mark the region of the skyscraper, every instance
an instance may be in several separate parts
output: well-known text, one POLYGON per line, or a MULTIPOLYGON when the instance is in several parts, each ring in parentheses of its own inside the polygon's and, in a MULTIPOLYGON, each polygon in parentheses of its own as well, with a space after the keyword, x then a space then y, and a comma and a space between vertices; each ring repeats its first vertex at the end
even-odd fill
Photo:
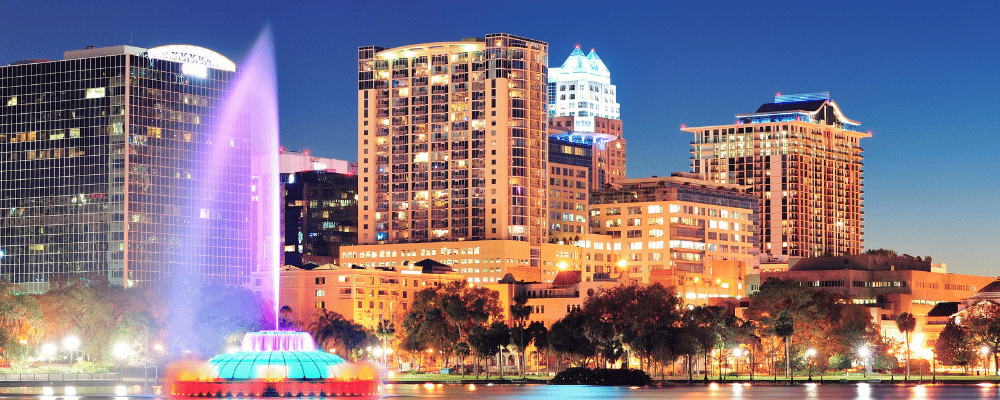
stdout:
POLYGON ((548 84, 549 96, 549 113, 551 117, 572 116, 577 117, 571 130, 583 132, 596 132, 593 117, 620 120, 620 110, 616 98, 616 86, 611 83, 611 73, 593 49, 585 56, 577 45, 565 62, 558 68, 550 68, 548 84))
POLYGON ((246 127, 235 123, 236 132, 212 133, 224 121, 214 118, 236 69, 234 63, 213 51, 195 46, 173 45, 148 49, 120 46, 66 52, 62 61, 29 60, 0 67, 0 249, 0 274, 28 291, 44 292, 52 281, 64 280, 76 274, 94 272, 107 275, 112 283, 129 286, 166 281, 171 274, 187 271, 219 283, 248 284, 251 260, 249 232, 251 189, 249 141, 238 130, 246 127))
POLYGON ((577 45, 570 55, 560 68, 550 68, 548 85, 549 95, 549 158, 552 163, 571 161, 569 165, 588 168, 589 190, 596 190, 626 177, 626 143, 624 139, 616 86, 611 83, 611 73, 593 49, 586 57, 577 45))
POLYGON ((860 131, 860 123, 847 118, 828 93, 811 94, 775 96, 774 102, 763 104, 754 113, 737 115, 735 124, 681 128, 695 135, 692 144, 692 171, 716 182, 751 186, 760 201, 759 217, 761 253, 797 257, 835 256, 859 254, 863 250, 862 171, 863 167, 860 140, 872 135, 860 131))
MULTIPOLYGON (((358 134, 359 218, 359 240, 361 244, 494 239, 525 241, 536 247, 547 239, 546 147, 547 139, 546 89, 548 44, 508 34, 489 34, 482 38, 410 45, 387 49, 371 46, 359 48, 358 134)), ((538 250, 532 250, 532 264, 537 264, 538 250)))

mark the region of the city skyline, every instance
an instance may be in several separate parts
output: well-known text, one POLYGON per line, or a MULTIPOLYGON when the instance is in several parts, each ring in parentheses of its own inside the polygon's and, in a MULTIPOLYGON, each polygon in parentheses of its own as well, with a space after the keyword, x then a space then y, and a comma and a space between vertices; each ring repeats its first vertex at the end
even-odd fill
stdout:
POLYGON ((64 50, 129 43, 144 47, 184 42, 213 49, 239 61, 263 26, 269 22, 276 37, 283 145, 290 149, 310 149, 315 155, 356 160, 356 47, 375 44, 387 47, 503 32, 549 42, 549 64, 558 66, 578 43, 586 51, 595 48, 614 75, 630 146, 628 177, 644 177, 688 170, 691 135, 681 132, 680 126, 711 125, 732 119, 735 113, 749 113, 777 93, 831 92, 838 103, 873 136, 865 141, 865 248, 887 248, 948 263, 953 272, 993 275, 989 261, 999 255, 991 240, 1000 237, 1000 229, 988 222, 1000 219, 990 200, 1000 194, 991 177, 998 170, 984 162, 997 146, 988 136, 1000 128, 1000 113, 993 95, 1000 87, 996 72, 1000 51, 988 41, 996 36, 998 9, 989 3, 900 8, 889 5, 827 7, 776 2, 763 5, 670 3, 651 10, 624 3, 614 14, 576 13, 588 5, 541 4, 529 16, 513 7, 497 10, 447 6, 410 10, 398 2, 344 9, 324 4, 276 6, 265 3, 232 9, 233 3, 199 5, 196 13, 188 7, 121 5, 116 3, 35 5, 27 2, 15 4, 3 22, 15 32, 33 32, 0 39, 0 64, 28 58, 58 59, 64 50), (412 14, 409 21, 462 21, 453 23, 401 24, 372 29, 365 9, 412 14), (130 19, 121 25, 85 23, 102 18, 113 5, 127 14, 136 14, 153 7, 163 16, 156 19, 130 19), (459 9, 477 15, 459 19, 459 9))

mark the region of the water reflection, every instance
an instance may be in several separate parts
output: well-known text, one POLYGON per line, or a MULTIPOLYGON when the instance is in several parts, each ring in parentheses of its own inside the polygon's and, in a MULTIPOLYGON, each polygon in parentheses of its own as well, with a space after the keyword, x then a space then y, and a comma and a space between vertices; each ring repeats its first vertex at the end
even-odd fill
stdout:
MULTIPOLYGON (((967 384, 901 385, 860 383, 856 384, 829 384, 773 385, 765 383, 746 384, 735 383, 731 384, 714 384, 678 385, 659 388, 575 386, 463 384, 389 384, 382 387, 383 399, 445 399, 508 400, 616 399, 635 400, 670 399, 752 399, 787 400, 828 399, 854 399, 858 400, 909 399, 918 400, 941 399, 1000 399, 1000 388, 992 384, 967 384)), ((59 394, 38 395, 43 392, 50 392, 36 389, 35 394, 16 395, 0 391, 0 399, 37 400, 139 400, 162 399, 162 396, 115 396, 116 387, 107 387, 100 391, 95 388, 79 388, 78 395, 65 395, 63 386, 51 391, 59 394), (91 393, 105 393, 97 396, 91 393)), ((312 400, 333 400, 316 398, 301 398, 312 400)))
POLYGON ((856 395, 855 399, 860 400, 871 400, 872 390, 872 386, 868 383, 858 383, 857 386, 856 395))

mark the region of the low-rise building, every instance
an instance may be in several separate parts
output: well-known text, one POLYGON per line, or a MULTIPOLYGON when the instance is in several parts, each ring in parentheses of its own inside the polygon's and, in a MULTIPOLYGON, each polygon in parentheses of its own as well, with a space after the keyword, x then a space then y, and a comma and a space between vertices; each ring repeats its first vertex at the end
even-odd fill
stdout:
POLYGON ((588 281, 583 280, 583 274, 579 271, 563 271, 558 273, 553 281, 548 283, 517 281, 512 275, 508 275, 495 284, 484 285, 484 287, 499 292, 501 304, 508 324, 514 326, 509 310, 515 296, 520 293, 525 292, 528 298, 527 305, 533 308, 528 321, 540 321, 548 328, 555 322, 561 319, 574 309, 582 309, 585 301, 603 289, 619 285, 619 280, 610 277, 606 274, 598 275, 596 279, 588 281))
POLYGON ((420 260, 429 259, 451 266, 469 282, 476 284, 498 283, 507 273, 519 281, 551 283, 558 272, 568 270, 583 271, 585 281, 593 278, 593 273, 610 272, 618 258, 616 248, 620 250, 621 244, 616 245, 607 236, 583 234, 573 238, 574 242, 544 243, 536 250, 528 242, 511 240, 451 241, 341 246, 341 260, 346 265, 368 268, 394 268, 405 269, 420 260), (534 267, 529 263, 533 259, 539 260, 539 266, 534 267), (539 251, 537 255, 532 256, 532 251, 539 251))
POLYGON ((855 255, 838 257, 790 258, 788 271, 778 272, 762 272, 758 275, 748 275, 748 295, 759 289, 759 284, 770 278, 795 280, 805 286, 842 295, 852 299, 856 303, 871 306, 878 321, 883 335, 902 338, 895 323, 895 317, 904 312, 912 313, 917 321, 916 334, 922 334, 924 338, 933 339, 940 328, 926 328, 931 320, 927 316, 938 303, 962 301, 996 280, 992 277, 933 272, 930 262, 909 258, 889 257, 873 255, 855 255))
POLYGON ((346 267, 328 264, 312 269, 304 269, 292 266, 285 266, 280 273, 280 304, 291 308, 285 312, 289 320, 297 321, 306 327, 321 311, 334 311, 355 322, 370 328, 375 328, 381 320, 396 320, 408 311, 417 292, 426 288, 444 285, 449 282, 465 280, 464 276, 453 272, 449 267, 426 259, 403 268, 381 267, 368 268, 346 267))

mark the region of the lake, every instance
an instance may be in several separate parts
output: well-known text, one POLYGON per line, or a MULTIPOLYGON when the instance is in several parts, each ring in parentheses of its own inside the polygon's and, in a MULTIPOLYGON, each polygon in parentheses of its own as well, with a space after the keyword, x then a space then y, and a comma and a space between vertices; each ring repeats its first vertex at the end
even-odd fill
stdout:
MULTIPOLYGON (((1000 399, 1000 384, 943 384, 907 385, 858 383, 854 384, 802 384, 789 386, 766 384, 714 384, 678 385, 660 388, 646 388, 538 385, 396 384, 384 386, 384 399, 475 399, 520 400, 651 399, 766 399, 770 400, 847 399, 869 400, 882 399, 1000 399)), ((75 396, 66 396, 62 387, 56 388, 55 395, 23 395, 25 388, 9 388, 0 388, 0 399, 33 400, 136 400, 158 398, 163 396, 116 396, 100 393, 112 393, 115 389, 79 388, 75 396)))

